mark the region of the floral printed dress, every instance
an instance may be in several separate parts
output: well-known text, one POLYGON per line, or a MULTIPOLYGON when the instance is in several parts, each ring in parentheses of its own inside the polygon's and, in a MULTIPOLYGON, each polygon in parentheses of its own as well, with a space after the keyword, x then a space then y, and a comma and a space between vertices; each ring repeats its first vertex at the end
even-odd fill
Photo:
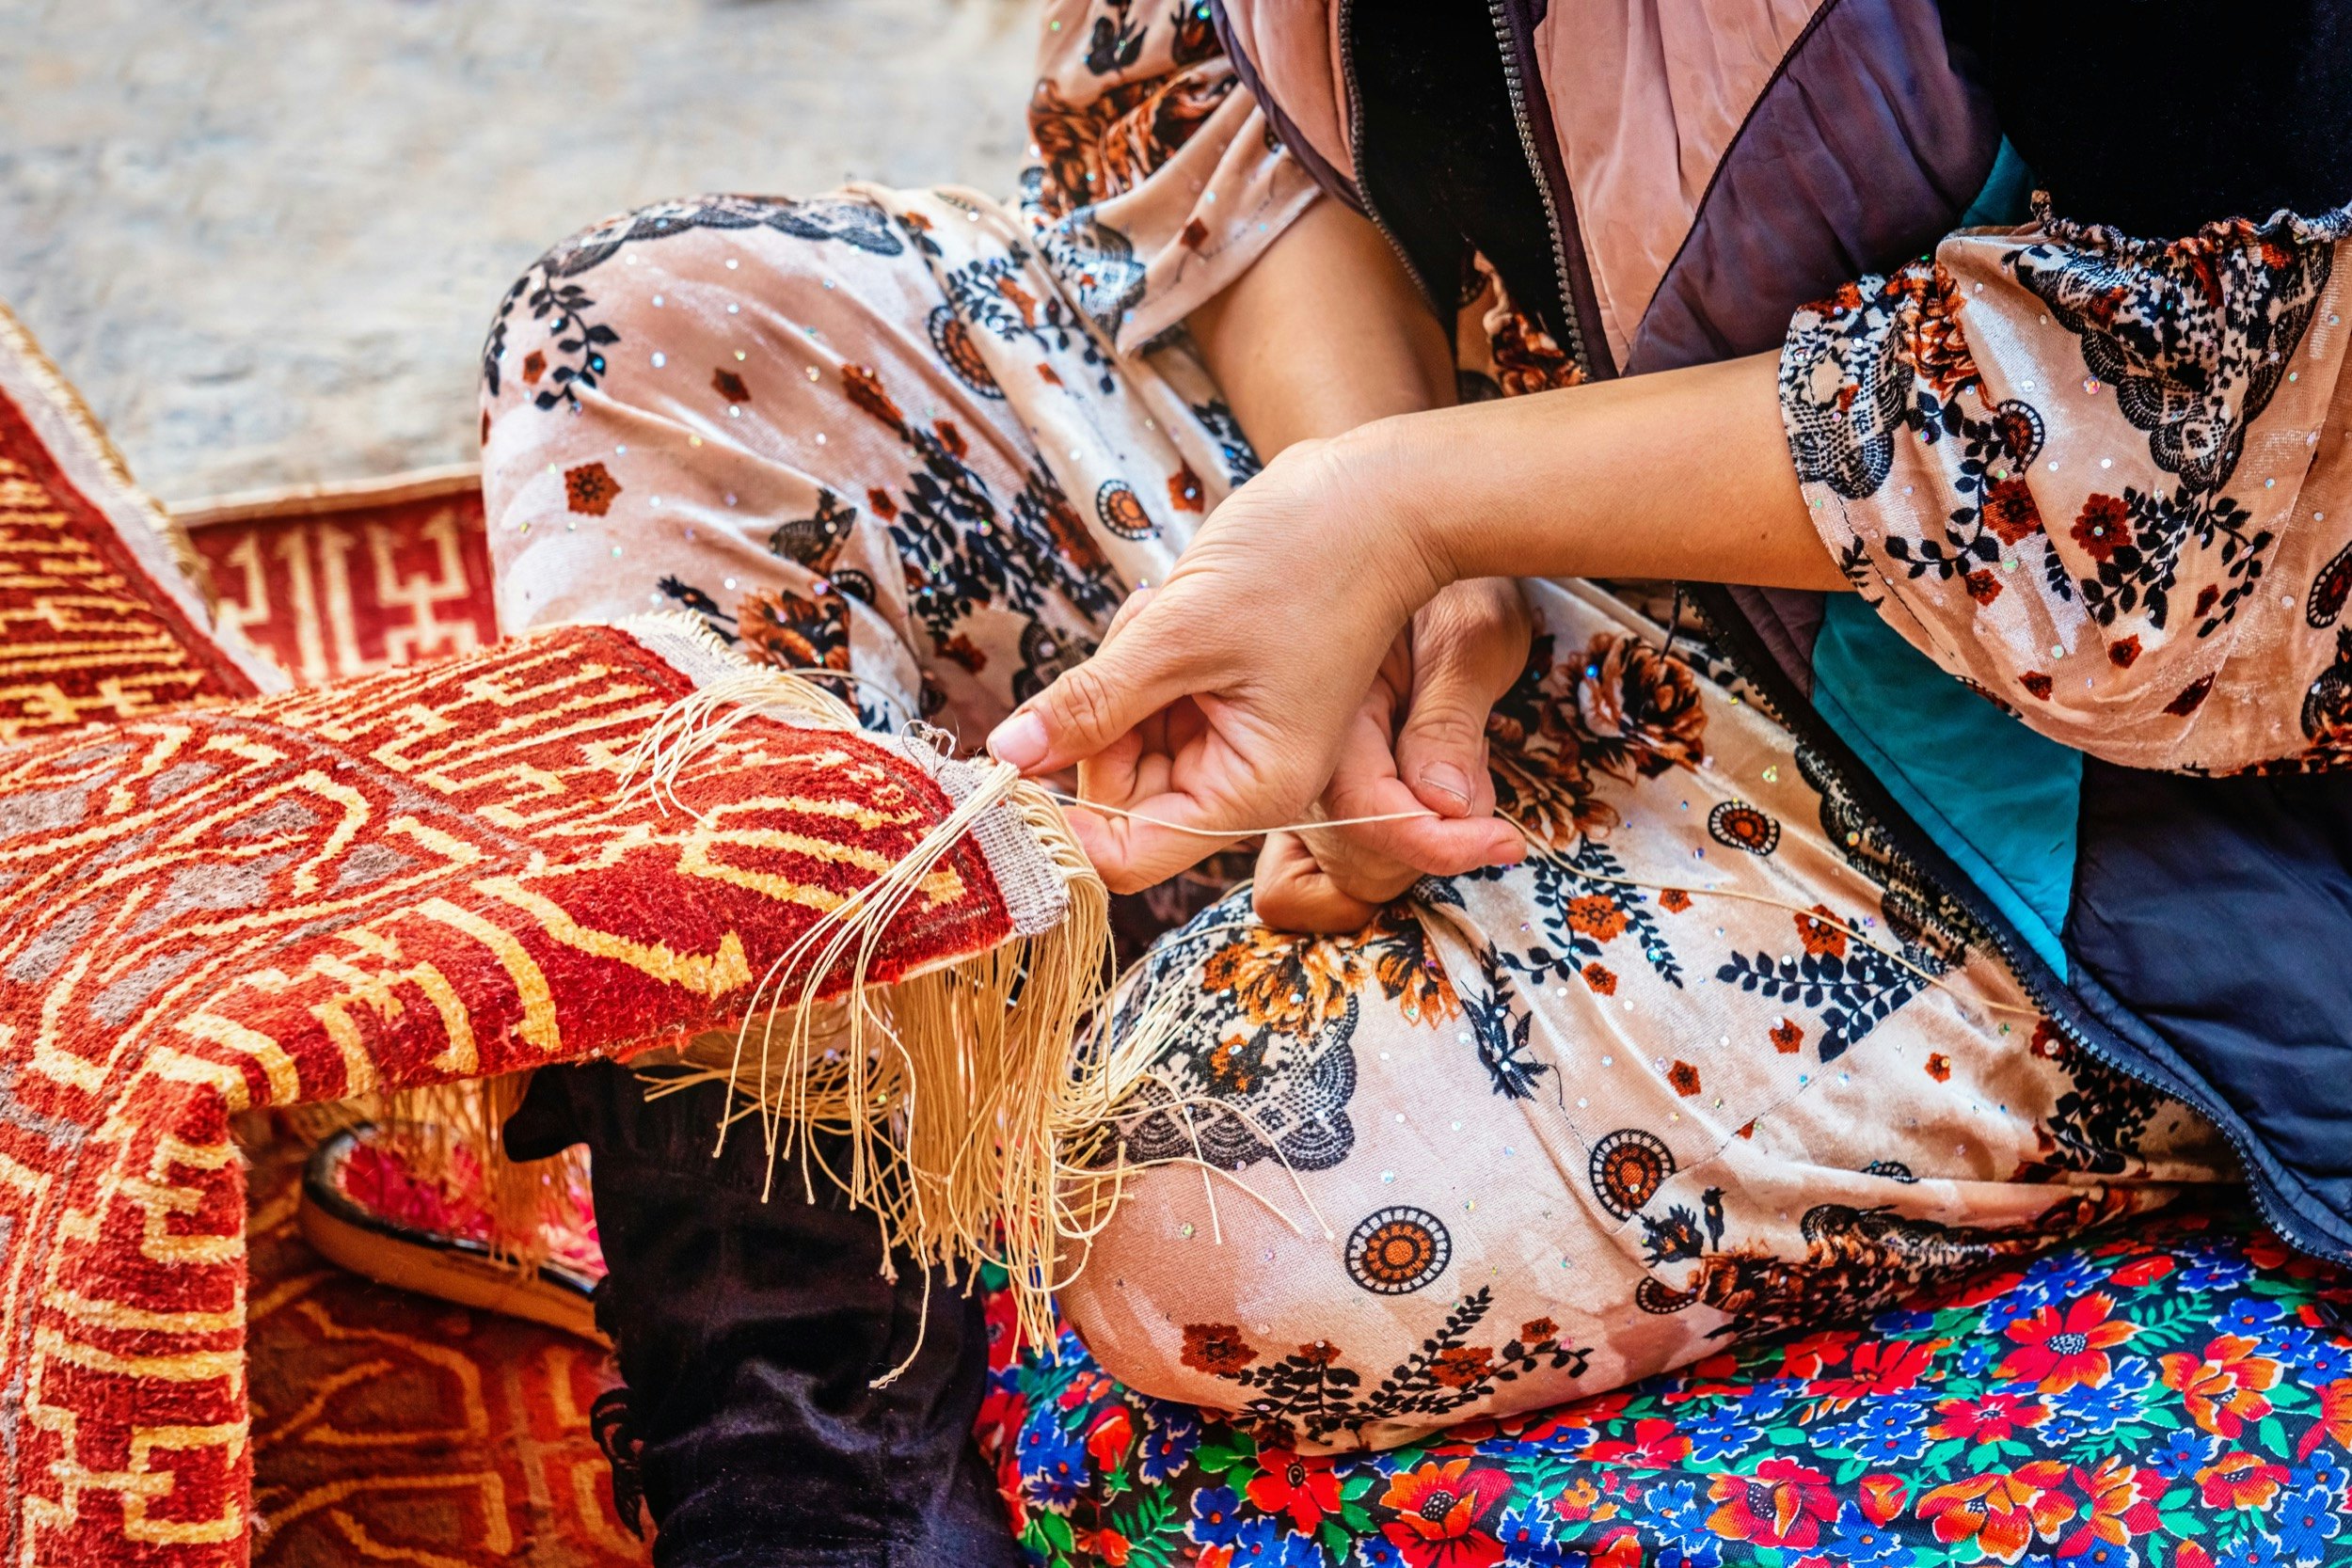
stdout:
MULTIPOLYGON (((1838 1322, 2223 1179, 2228 1161, 2208 1130, 2176 1104, 2080 1055, 2042 1019, 1980 929, 1908 865, 1678 610, 1671 589, 1535 581, 1534 655, 1492 721, 1498 795, 1542 850, 1518 867, 1422 883, 1351 937, 1297 937, 1257 927, 1242 892, 1200 913, 1148 955, 1126 996, 1179 1019, 1151 1079, 1110 1132, 1126 1190, 1062 1306, 1102 1366, 1144 1395, 1245 1413, 1299 1452, 1396 1444, 1461 1420, 1536 1409, 1699 1360, 1777 1328, 1838 1322)), ((1006 710, 1086 656, 1126 592, 1162 576, 1205 514, 1255 470, 1256 457, 1178 326, 1315 198, 1193 8, 1153 20, 1049 7, 1046 71, 1031 117, 1041 163, 1015 206, 963 192, 857 186, 809 200, 713 196, 631 212, 564 242, 520 278, 499 309, 483 364, 488 518, 505 626, 680 608, 757 659, 836 682, 878 726, 921 718, 975 743, 1006 710)), ((1567 361, 1487 280, 1462 314, 1465 394, 1505 395, 1562 382, 1567 361)))

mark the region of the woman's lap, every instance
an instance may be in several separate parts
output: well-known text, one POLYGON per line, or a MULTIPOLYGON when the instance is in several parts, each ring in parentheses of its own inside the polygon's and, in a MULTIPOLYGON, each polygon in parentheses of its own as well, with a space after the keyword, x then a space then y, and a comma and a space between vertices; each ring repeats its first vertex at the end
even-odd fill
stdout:
MULTIPOLYGON (((1534 583, 1537 654, 1492 728, 1502 798, 1549 852, 1508 871, 1422 884, 1363 934, 1293 938, 1256 929, 1237 897, 1167 940, 1139 983, 1179 1014, 1152 1103, 1123 1125, 1129 1193, 1063 1305, 1106 1366, 1146 1391, 1289 1419, 1314 1443, 1391 1442, 1430 1425, 1589 1393, 1703 1354, 1731 1334, 1843 1315, 1984 1259, 2027 1251, 2221 1168, 2212 1138, 2167 1101, 2074 1064, 1974 932, 1939 928, 1775 722, 1716 678, 1702 646, 1589 585, 1534 583)), ((551 252, 511 294, 493 341, 485 423, 489 516, 506 625, 684 609, 768 663, 852 670, 876 718, 915 709, 974 741, 999 714, 1085 653, 1125 590, 1161 575, 1200 516, 1254 466, 1206 378, 1182 346, 1114 361, 1083 325, 1084 299, 1122 286, 1116 255, 1040 257, 1017 214, 961 195, 859 189, 812 203, 707 199, 630 215, 551 252)))

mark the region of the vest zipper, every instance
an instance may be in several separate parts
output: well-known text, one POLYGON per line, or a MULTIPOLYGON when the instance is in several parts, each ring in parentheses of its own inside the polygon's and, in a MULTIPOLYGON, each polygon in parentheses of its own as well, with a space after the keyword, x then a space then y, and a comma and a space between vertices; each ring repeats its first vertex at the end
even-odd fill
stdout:
POLYGON ((1347 102, 1348 127, 1347 134, 1348 151, 1356 166, 1355 191, 1360 210, 1386 243, 1445 330, 1451 346, 1456 325, 1445 301, 1421 272, 1375 203, 1368 187, 1361 146, 1365 117, 1357 73, 1353 21, 1354 0, 1338 0, 1337 21, 1343 85, 1347 102))
POLYGON ((1542 200, 1561 304, 1563 346, 1586 380, 1614 375, 1614 366, 1598 367, 1586 341, 1585 324, 1581 318, 1580 300, 1590 293, 1580 289, 1581 243, 1572 244, 1563 208, 1563 193, 1554 187, 1543 136, 1530 111, 1526 85, 1530 72, 1522 70, 1519 37, 1509 11, 1509 0, 1486 0, 1523 154, 1542 200))
POLYGON ((1688 584, 1686 597, 1710 640, 1741 676, 1768 694, 1782 724, 1814 753, 1825 774, 1843 784, 1855 810, 1914 864, 1931 888, 1968 911, 2026 997, 2071 1045, 2121 1075, 2185 1103, 2222 1132, 2237 1156, 2262 1222, 2302 1252, 2339 1262, 2352 1259, 2352 1249, 2339 1243, 2316 1242, 2298 1218, 2284 1214, 2254 1177, 2253 1144, 2222 1107, 2219 1114, 2192 1085, 2173 1084, 2135 1063, 2092 1033, 2080 1019, 2081 1003, 2069 993, 2045 987, 2022 956, 2004 921, 1965 876, 1947 878, 1931 870, 1942 855, 1902 813, 1870 809, 1854 778, 1875 779, 1824 722, 1769 651, 1752 644, 1753 633, 1724 588, 1710 584, 1688 584))

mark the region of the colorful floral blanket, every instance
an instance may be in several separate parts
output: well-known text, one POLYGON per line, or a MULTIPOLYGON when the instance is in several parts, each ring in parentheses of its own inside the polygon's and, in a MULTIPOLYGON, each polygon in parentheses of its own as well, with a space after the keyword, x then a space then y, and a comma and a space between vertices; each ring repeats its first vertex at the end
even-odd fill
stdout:
MULTIPOLYGON (((1260 1442, 1246 1426, 1134 1394, 1107 1379, 1067 1331, 1054 1353, 1015 1355, 1003 1311, 981 1431, 1025 1550, 1045 1568, 1904 1568, 1994 1562, 2030 1568, 2306 1568, 2352 1561, 2352 1339, 2340 1327, 2352 1281, 2231 1217, 2190 1212, 2126 1238, 2092 1239, 1856 1326, 1788 1335, 1545 1415, 1460 1428, 1437 1440, 1377 1454, 1315 1458, 1260 1442)), ((1282 1354, 1232 1329, 1231 1354, 1282 1354)))

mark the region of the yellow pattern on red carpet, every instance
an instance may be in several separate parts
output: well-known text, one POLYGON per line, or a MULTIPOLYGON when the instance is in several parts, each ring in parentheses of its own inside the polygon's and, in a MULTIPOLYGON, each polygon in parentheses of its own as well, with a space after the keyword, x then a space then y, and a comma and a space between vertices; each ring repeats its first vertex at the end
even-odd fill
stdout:
POLYGON ((379 1287, 328 1265, 304 1243, 294 1222, 304 1150, 289 1141, 263 1149, 250 1177, 248 1339, 254 1466, 255 1568, 337 1568, 370 1560, 448 1568, 643 1568, 648 1548, 624 1530, 612 1507, 606 1463, 589 1433, 588 1407, 615 1379, 601 1350, 557 1331, 379 1287))

